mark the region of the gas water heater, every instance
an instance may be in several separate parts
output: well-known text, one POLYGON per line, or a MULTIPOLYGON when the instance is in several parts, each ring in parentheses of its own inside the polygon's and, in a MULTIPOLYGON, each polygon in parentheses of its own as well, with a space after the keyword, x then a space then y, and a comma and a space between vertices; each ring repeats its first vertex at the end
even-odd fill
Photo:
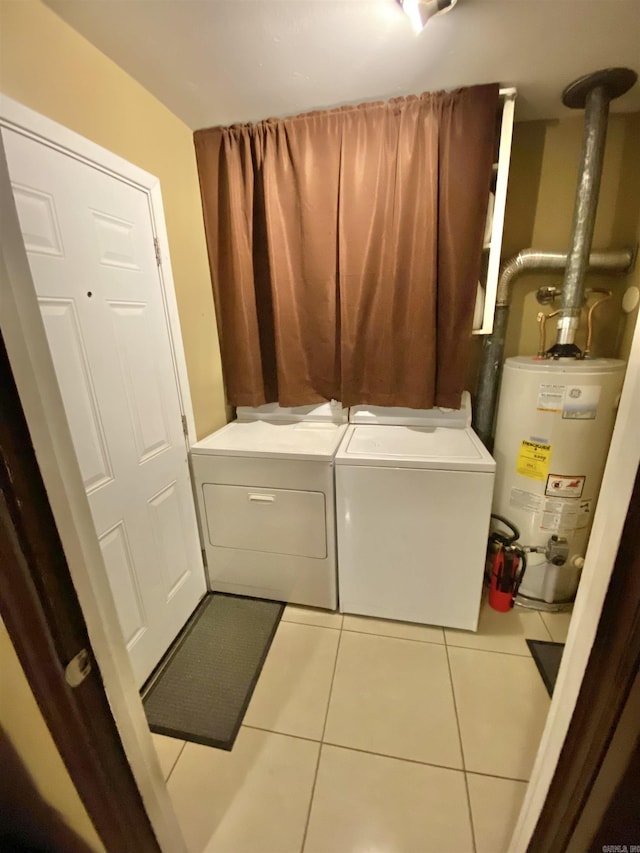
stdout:
POLYGON ((505 361, 500 397, 493 454, 497 464, 493 512, 508 518, 520 529, 520 543, 532 549, 517 600, 519 604, 558 610, 575 597, 612 433, 624 376, 625 362, 613 359, 577 360, 571 357, 552 360, 535 357, 513 357, 505 361))
POLYGON ((609 290, 585 288, 585 276, 591 268, 628 273, 634 262, 633 250, 622 267, 615 251, 591 253, 610 102, 634 87, 638 74, 629 68, 606 68, 581 77, 563 90, 562 103, 569 108, 584 109, 584 132, 569 252, 565 254, 526 250, 505 264, 498 284, 493 333, 484 345, 474 426, 486 445, 490 445, 492 422, 510 304, 510 286, 517 271, 564 268, 562 288, 544 287, 537 292, 542 305, 559 298, 560 305, 549 313, 538 312, 540 340, 537 356, 508 358, 504 365, 493 449, 497 466, 493 510, 496 523, 507 523, 514 537, 508 541, 495 529, 488 544, 499 549, 494 552, 492 589, 503 596, 517 592, 517 603, 539 609, 561 609, 573 601, 579 582, 623 382, 625 363, 615 359, 591 357, 594 310, 613 294, 609 290), (557 324, 556 342, 547 350, 544 324, 555 316, 557 324), (575 343, 584 311, 586 315, 586 336, 584 350, 575 343), (517 574, 517 555, 525 574, 517 574), (508 550, 506 561, 500 549, 508 550))

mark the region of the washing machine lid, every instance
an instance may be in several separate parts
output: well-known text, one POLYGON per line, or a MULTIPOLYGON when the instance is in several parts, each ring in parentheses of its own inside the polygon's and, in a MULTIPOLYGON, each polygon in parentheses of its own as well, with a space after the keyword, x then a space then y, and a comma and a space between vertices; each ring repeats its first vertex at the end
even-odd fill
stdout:
POLYGON ((446 427, 454 429, 465 429, 471 425, 471 404, 469 392, 464 391, 462 397, 460 410, 443 408, 425 409, 417 409, 394 407, 382 407, 362 405, 352 407, 349 412, 349 422, 357 424, 372 424, 399 425, 431 427, 446 427))
POLYGON ((340 402, 333 400, 327 402, 298 407, 281 407, 277 402, 257 407, 237 407, 236 416, 238 421, 252 421, 259 420, 263 421, 292 423, 304 421, 341 424, 348 422, 348 409, 344 409, 340 402))
POLYGON ((191 446, 192 455, 209 455, 248 456, 256 458, 275 458, 319 461, 332 459, 335 454, 347 428, 347 424, 337 424, 329 422, 310 422, 302 421, 291 423, 276 421, 251 420, 247 421, 235 421, 191 446))
POLYGON ((336 464, 416 468, 436 470, 495 472, 495 462, 471 427, 463 429, 385 425, 351 425, 336 457, 336 464))

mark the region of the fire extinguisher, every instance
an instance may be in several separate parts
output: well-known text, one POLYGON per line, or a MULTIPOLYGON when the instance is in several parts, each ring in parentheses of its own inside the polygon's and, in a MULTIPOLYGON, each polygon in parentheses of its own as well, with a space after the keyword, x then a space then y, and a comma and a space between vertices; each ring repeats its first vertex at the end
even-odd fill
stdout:
POLYGON ((501 516, 492 513, 491 518, 509 529, 509 534, 500 529, 491 531, 488 542, 487 559, 487 577, 489 584, 489 604, 495 610, 501 612, 507 612, 512 608, 526 569, 526 552, 517 542, 520 536, 519 530, 513 523, 501 516))

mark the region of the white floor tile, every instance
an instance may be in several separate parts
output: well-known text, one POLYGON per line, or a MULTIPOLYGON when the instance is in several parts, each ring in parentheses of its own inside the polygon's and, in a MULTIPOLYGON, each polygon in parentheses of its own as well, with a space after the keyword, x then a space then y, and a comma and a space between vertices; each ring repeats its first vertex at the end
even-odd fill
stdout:
POLYGON ((369 850, 391 853, 470 853, 473 848, 463 773, 329 746, 323 746, 305 846, 304 853, 364 853, 369 850))
POLYGON ((300 853, 316 768, 319 744, 271 733, 242 728, 232 751, 228 752, 187 742, 168 783, 168 789, 190 853, 300 853))
POLYGON ((525 782, 516 781, 472 774, 467 774, 467 778, 476 845, 476 853, 508 853, 508 847, 520 810, 527 786, 525 782))
POLYGON ((152 738, 160 764, 164 779, 167 779, 182 749, 185 742, 182 740, 153 733, 152 738))
POLYGON ((525 639, 548 640, 548 634, 539 612, 515 607, 505 613, 494 611, 485 600, 482 607, 477 633, 452 629, 445 629, 446 642, 450 646, 466 647, 528 656, 530 653, 525 639))
POLYGON ((362 616, 344 615, 343 630, 406 639, 444 644, 443 628, 420 625, 412 623, 384 620, 362 616))
POLYGON ((281 622, 276 634, 244 720, 244 724, 273 731, 319 740, 322 735, 340 635, 340 631, 288 622, 281 622))
POLYGON ((339 629, 342 627, 343 618, 341 613, 331 611, 327 610, 304 607, 289 604, 285 609, 281 619, 285 621, 304 624, 339 629))
POLYGON ((430 644, 343 631, 340 645, 324 741, 387 755, 454 767, 461 767, 461 753, 445 646, 430 644))
POLYGON ((564 643, 567 637, 570 622, 572 615, 572 611, 562 611, 564 612, 546 613, 541 613, 541 617, 548 630, 551 637, 552 641, 564 643))
POLYGON ((550 702, 542 680, 532 659, 518 656, 460 648, 448 648, 466 768, 471 771, 528 780, 538 747, 550 702))

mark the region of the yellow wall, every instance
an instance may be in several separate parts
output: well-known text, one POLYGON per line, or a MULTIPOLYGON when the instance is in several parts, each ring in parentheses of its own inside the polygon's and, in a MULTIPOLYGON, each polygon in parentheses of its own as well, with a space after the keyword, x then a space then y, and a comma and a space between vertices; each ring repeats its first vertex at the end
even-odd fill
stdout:
MULTIPOLYGON (((515 126, 502 256, 507 259, 526 247, 555 251, 568 251, 583 130, 583 112, 578 112, 576 117, 560 121, 520 123, 515 126)), ((593 248, 616 248, 636 244, 639 237, 640 207, 640 114, 614 115, 610 118, 593 248)), ((604 287, 614 292, 613 298, 596 312, 593 356, 627 356, 636 315, 625 316, 620 309, 623 291, 633 282, 633 278, 589 275, 586 287, 604 287)), ((543 284, 560 285, 562 274, 524 275, 515 283, 505 350, 506 356, 536 353, 538 337, 537 314, 541 309, 535 298, 536 289, 543 284)), ((553 320, 547 322, 549 343, 555 338, 553 320)), ((578 342, 583 340, 584 328, 578 342)), ((638 271, 634 282, 638 284, 638 271)))
POLYGON ((5 627, 0 621, 0 724, 9 738, 43 798, 61 814, 71 828, 95 851, 105 850, 88 816, 56 747, 32 693, 5 627))
MULTIPOLYGON (((614 226, 617 237, 628 243, 640 244, 640 112, 628 117, 622 160, 619 199, 614 226)), ((634 311, 627 316, 619 340, 619 357, 628 359, 632 340, 639 312, 637 306, 634 311)), ((634 272, 625 281, 625 287, 634 286, 640 290, 640 264, 636 261, 634 272)))
POLYGON ((161 182, 175 284, 198 436, 202 437, 226 422, 219 352, 192 136, 190 129, 133 79, 37 0, 0 0, 0 91, 90 139, 158 177, 161 182))

